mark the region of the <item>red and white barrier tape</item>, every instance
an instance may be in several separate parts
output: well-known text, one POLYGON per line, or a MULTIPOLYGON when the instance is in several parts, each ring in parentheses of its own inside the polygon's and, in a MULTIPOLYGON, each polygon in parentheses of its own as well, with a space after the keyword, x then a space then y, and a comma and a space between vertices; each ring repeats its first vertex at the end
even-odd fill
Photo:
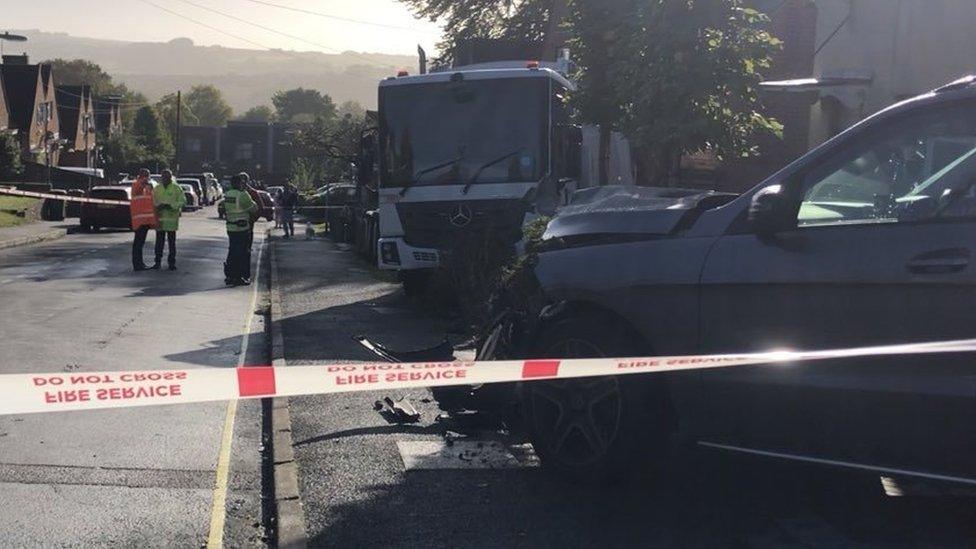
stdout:
POLYGON ((34 198, 84 203, 122 205, 127 206, 131 203, 128 201, 103 199, 84 197, 78 197, 67 195, 63 195, 20 190, 0 187, 0 195, 20 196, 34 198))
POLYGON ((976 351, 976 340, 874 347, 826 351, 619 358, 437 362, 333 364, 277 368, 262 366, 231 369, 214 368, 76 373, 0 375, 0 415, 128 407, 163 404, 180 404, 262 397, 330 394, 361 391, 575 378, 727 368, 763 364, 787 368, 797 361, 863 357, 976 351))

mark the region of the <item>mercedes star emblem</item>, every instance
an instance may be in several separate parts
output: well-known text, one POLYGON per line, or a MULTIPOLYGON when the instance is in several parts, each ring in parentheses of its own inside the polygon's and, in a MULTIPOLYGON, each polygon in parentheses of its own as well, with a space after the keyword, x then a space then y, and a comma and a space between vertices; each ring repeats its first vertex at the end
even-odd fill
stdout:
POLYGON ((458 204, 456 208, 453 209, 449 217, 451 224, 458 227, 462 227, 466 226, 471 222, 473 215, 471 209, 467 206, 463 204, 458 204))

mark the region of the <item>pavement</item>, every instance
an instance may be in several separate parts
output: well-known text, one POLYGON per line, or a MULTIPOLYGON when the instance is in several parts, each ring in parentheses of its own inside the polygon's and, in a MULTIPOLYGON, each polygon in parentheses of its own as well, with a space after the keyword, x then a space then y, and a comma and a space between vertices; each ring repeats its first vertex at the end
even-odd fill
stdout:
MULTIPOLYGON (((596 486, 570 482, 537 465, 530 443, 497 429, 468 429, 449 435, 428 390, 411 390, 394 394, 371 392, 289 398, 291 446, 297 468, 300 518, 309 547, 383 546, 388 547, 617 547, 628 546, 695 547, 968 547, 976 537, 976 498, 941 496, 886 497, 878 476, 703 452, 684 454, 667 474, 655 480, 596 486), (408 399, 422 413, 420 422, 410 425, 390 424, 372 408, 375 401, 386 396, 408 399)), ((280 310, 271 322, 282 337, 283 366, 317 362, 376 361, 350 337, 363 333, 392 348, 418 348, 439 343, 449 324, 405 296, 400 287, 340 246, 324 239, 283 239, 272 237, 280 310)))
MULTIPOLYGON (((265 547, 268 512, 262 505, 262 401, 247 401, 234 405, 218 403, 0 417, 0 530, 4 546, 201 546, 221 540, 229 546, 265 547), (225 478, 217 472, 223 466, 229 471, 225 478)), ((225 288, 221 268, 226 250, 226 235, 213 207, 183 216, 178 243, 178 271, 132 272, 130 259, 131 231, 102 231, 96 234, 77 233, 58 240, 0 251, 0 297, 4 314, 0 316, 0 373, 112 371, 125 369, 222 368, 268 363, 263 317, 253 312, 265 306, 264 286, 225 288)), ((255 257, 262 244, 263 236, 255 240, 255 257)), ((151 259, 152 235, 145 254, 151 259)))
POLYGON ((0 249, 32 244, 59 239, 67 235, 77 224, 72 222, 77 220, 68 219, 64 221, 38 221, 17 226, 0 228, 0 249))

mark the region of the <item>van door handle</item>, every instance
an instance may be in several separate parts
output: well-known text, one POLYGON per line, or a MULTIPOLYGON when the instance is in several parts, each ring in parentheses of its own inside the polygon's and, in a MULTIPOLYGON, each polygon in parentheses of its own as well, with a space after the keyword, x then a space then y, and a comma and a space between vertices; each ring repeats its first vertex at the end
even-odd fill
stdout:
POLYGON ((957 248, 952 248, 928 252, 915 256, 906 263, 906 267, 911 273, 926 274, 943 274, 959 272, 964 270, 968 267, 970 254, 969 249, 957 248))

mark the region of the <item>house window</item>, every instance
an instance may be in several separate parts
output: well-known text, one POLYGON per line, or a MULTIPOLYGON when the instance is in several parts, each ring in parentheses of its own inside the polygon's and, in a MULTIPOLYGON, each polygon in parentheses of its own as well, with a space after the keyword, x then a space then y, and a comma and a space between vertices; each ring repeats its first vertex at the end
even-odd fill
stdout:
POLYGON ((199 138, 188 138, 185 143, 185 151, 190 152, 199 153, 202 149, 202 140, 199 138))
POLYGON ((251 160, 253 157, 253 143, 239 143, 235 146, 234 155, 234 160, 251 160))

